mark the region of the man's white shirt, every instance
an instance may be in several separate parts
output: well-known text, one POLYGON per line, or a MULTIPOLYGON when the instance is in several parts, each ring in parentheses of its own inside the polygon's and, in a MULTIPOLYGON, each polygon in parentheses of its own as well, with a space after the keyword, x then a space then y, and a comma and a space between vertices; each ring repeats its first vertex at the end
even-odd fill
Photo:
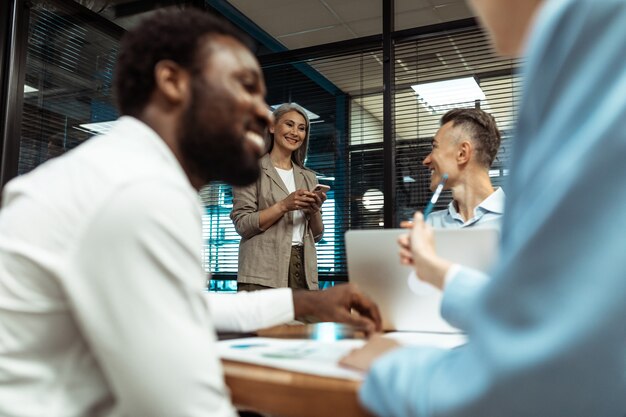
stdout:
POLYGON ((7 416, 191 416, 236 416, 223 381, 222 367, 215 351, 215 329, 234 331, 265 327, 293 319, 293 307, 290 289, 235 295, 208 294, 204 290, 206 275, 201 266, 201 208, 197 195, 172 152, 152 129, 136 119, 122 116, 111 131, 13 181, 5 187, 0 218, 0 415, 7 416))

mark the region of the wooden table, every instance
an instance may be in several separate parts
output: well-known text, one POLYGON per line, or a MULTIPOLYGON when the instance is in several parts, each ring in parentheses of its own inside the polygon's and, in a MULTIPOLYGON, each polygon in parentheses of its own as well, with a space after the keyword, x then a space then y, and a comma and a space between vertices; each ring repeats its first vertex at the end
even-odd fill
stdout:
MULTIPOLYGON (((232 401, 238 409, 265 413, 278 417, 321 417, 325 416, 354 417, 371 416, 358 404, 357 393, 361 382, 355 381, 317 376, 239 362, 223 360, 226 385, 231 389, 232 401)), ((283 326, 259 332, 259 336, 274 337, 306 338, 315 332, 315 324, 305 326, 283 326)))

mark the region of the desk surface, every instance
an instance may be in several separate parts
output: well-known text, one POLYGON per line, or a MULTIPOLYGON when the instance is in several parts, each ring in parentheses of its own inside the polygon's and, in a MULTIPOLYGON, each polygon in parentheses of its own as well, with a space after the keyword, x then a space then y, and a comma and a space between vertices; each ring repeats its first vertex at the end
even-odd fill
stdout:
MULTIPOLYGON (((226 385, 231 389, 232 400, 238 409, 256 411, 278 417, 314 417, 325 416, 362 417, 370 415, 358 404, 357 393, 361 382, 348 380, 323 377, 232 361, 223 360, 226 385)), ((260 332, 258 336, 273 337, 307 338, 312 332, 314 325, 305 326, 283 326, 260 332)))

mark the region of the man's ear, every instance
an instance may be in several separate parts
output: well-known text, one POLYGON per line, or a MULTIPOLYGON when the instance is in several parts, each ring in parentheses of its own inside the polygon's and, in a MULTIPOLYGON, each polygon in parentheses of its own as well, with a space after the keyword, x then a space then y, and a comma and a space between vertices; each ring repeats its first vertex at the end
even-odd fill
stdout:
POLYGON ((461 165, 467 164, 471 159, 473 152, 473 147, 471 142, 465 140, 460 143, 458 148, 457 155, 457 163, 461 165))
POLYGON ((189 99, 190 91, 190 73, 173 61, 169 60, 162 60, 157 63, 154 70, 155 84, 155 91, 161 94, 167 102, 173 105, 177 105, 185 102, 189 99))

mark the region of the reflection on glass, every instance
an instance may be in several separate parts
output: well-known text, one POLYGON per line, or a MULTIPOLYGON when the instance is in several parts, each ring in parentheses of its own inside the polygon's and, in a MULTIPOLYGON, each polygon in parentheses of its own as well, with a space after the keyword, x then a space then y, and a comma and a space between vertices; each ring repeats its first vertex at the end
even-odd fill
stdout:
POLYGON ((118 48, 119 40, 114 30, 107 34, 67 6, 65 2, 34 0, 30 9, 26 63, 24 95, 18 169, 18 174, 26 173, 42 163, 75 147, 91 137, 94 132, 82 127, 87 124, 113 120, 118 117, 112 98, 112 86, 113 70, 118 48))

